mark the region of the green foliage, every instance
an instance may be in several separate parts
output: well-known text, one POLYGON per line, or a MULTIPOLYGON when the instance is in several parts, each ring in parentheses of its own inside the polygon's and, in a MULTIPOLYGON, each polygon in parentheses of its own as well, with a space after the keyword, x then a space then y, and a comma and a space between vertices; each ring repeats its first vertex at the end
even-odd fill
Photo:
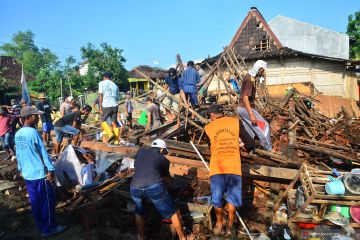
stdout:
MULTIPOLYGON (((99 50, 90 43, 80 49, 82 58, 88 65, 88 73, 82 77, 79 73, 79 64, 73 56, 69 56, 62 66, 56 55, 47 48, 41 48, 37 47, 34 41, 35 35, 30 31, 23 32, 19 31, 12 36, 12 42, 3 44, 0 48, 1 54, 14 57, 19 63, 23 65, 30 93, 45 93, 50 100, 54 101, 61 96, 61 88, 64 96, 71 94, 75 96, 82 94, 86 91, 97 91, 99 82, 103 72, 108 71, 112 72, 114 81, 121 87, 127 86, 127 72, 122 64, 126 61, 122 54, 122 50, 112 47, 106 43, 102 43, 99 50)), ((0 79, 0 86, 6 83, 5 79, 0 79)))
POLYGON ((355 39, 355 43, 350 47, 350 58, 353 59, 360 59, 360 11, 358 11, 348 17, 347 34, 350 35, 348 36, 355 39))
POLYGON ((85 82, 88 89, 93 91, 97 90, 98 83, 101 79, 101 75, 105 72, 111 72, 113 75, 113 81, 119 85, 121 89, 122 88, 127 86, 127 72, 123 65, 126 60, 122 55, 123 50, 116 48, 112 47, 106 43, 100 43, 100 49, 95 48, 95 46, 90 43, 80 49, 82 56, 83 60, 86 60, 88 64, 88 72, 85 78, 85 82))

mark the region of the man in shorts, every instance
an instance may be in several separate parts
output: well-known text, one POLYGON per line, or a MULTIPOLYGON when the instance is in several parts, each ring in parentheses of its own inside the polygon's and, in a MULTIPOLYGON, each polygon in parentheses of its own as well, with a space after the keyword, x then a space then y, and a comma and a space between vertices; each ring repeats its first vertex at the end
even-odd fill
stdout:
POLYGON ((81 110, 80 110, 78 106, 75 107, 74 111, 68 114, 67 114, 55 122, 54 127, 55 127, 56 143, 55 142, 53 151, 55 155, 60 153, 60 145, 62 141, 63 137, 65 133, 72 135, 73 139, 73 144, 76 145, 78 141, 80 135, 80 131, 79 129, 81 125, 82 122, 81 115, 84 115, 84 119, 86 119, 89 114, 92 110, 91 106, 87 105, 84 105, 81 110))
POLYGON ((101 118, 101 128, 105 131, 109 138, 108 141, 111 145, 116 139, 116 137, 113 129, 117 127, 118 102, 120 98, 118 87, 112 80, 112 74, 109 72, 105 72, 103 75, 103 80, 99 82, 99 110, 101 118), (106 121, 109 117, 112 123, 112 129, 106 121))
POLYGON ((131 100, 131 93, 129 90, 127 93, 126 91, 125 102, 126 119, 126 123, 129 128, 130 131, 132 127, 132 113, 134 109, 133 104, 131 100))
POLYGON ((51 130, 55 130, 54 129, 52 122, 51 115, 52 111, 51 106, 47 100, 45 94, 40 94, 39 97, 40 101, 36 104, 36 108, 41 111, 44 112, 41 116, 42 126, 42 137, 45 147, 49 142, 50 134, 51 130))
POLYGON ((135 218, 138 231, 138 240, 144 240, 144 220, 145 210, 144 206, 145 200, 150 200, 154 205, 157 210, 164 219, 171 219, 173 226, 177 233, 180 240, 186 239, 183 229, 180 217, 178 213, 174 202, 165 187, 164 180, 165 179, 170 177, 169 169, 170 163, 168 159, 164 155, 168 154, 165 141, 157 139, 151 143, 151 149, 141 148, 136 155, 135 164, 135 173, 132 179, 130 188, 131 196, 135 205, 135 218))
POLYGON ((232 117, 225 117, 223 114, 223 108, 219 105, 211 105, 208 110, 210 116, 211 122, 205 126, 205 131, 210 140, 211 159, 210 160, 210 174, 211 202, 214 207, 216 216, 216 224, 213 230, 216 235, 221 234, 225 234, 223 226, 223 221, 222 217, 223 213, 223 196, 225 195, 227 203, 228 219, 228 225, 226 228, 226 235, 231 235, 232 233, 236 207, 240 207, 242 204, 242 178, 239 140, 240 134, 240 124, 239 119, 232 117))

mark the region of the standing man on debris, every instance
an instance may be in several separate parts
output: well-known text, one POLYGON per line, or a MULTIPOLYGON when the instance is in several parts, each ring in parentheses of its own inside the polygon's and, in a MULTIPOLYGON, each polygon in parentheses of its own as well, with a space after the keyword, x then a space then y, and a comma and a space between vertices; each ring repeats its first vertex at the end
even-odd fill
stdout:
POLYGON ((145 130, 145 131, 149 131, 153 129, 161 126, 160 110, 158 106, 155 104, 151 98, 147 98, 146 103, 147 124, 145 130))
POLYGON ((24 125, 15 135, 15 142, 17 147, 16 155, 18 163, 18 168, 25 180, 34 219, 37 226, 40 231, 42 236, 46 237, 66 230, 64 226, 57 226, 55 219, 55 204, 56 202, 53 182, 54 178, 54 167, 43 143, 41 138, 36 129, 39 119, 39 115, 44 113, 35 109, 37 108, 26 106, 22 108, 20 115, 22 117, 24 125))
POLYGON ((130 92, 132 91, 127 91, 126 94, 125 99, 126 97, 125 102, 126 119, 126 123, 129 128, 129 130, 132 130, 132 113, 134 109, 133 104, 131 100, 132 93, 130 92))
POLYGON ((270 133, 270 127, 266 120, 255 110, 255 104, 254 104, 256 93, 256 87, 262 77, 265 81, 266 76, 265 73, 267 67, 267 63, 263 60, 259 60, 255 62, 253 68, 249 72, 243 79, 240 92, 240 96, 239 103, 238 112, 244 122, 244 126, 249 135, 255 138, 255 134, 259 139, 261 144, 266 150, 271 151, 272 149, 272 145, 270 133))
POLYGON ((105 132, 108 136, 108 141, 111 145, 115 140, 115 134, 113 129, 117 128, 117 124, 118 102, 120 98, 119 91, 117 86, 112 80, 112 73, 106 71, 103 75, 103 80, 99 84, 99 110, 101 117, 101 127, 105 132), (105 120, 109 117, 112 123, 112 129, 105 120))
POLYGON ((135 218, 138 231, 138 240, 144 240, 144 216, 145 212, 144 205, 146 199, 150 200, 154 205, 157 210, 164 219, 171 219, 173 225, 177 233, 180 240, 186 240, 183 229, 180 217, 178 213, 174 202, 167 191, 163 180, 170 177, 169 169, 170 163, 165 156, 168 152, 165 141, 157 139, 151 143, 151 149, 141 148, 137 154, 135 161, 135 173, 132 179, 130 189, 131 195, 135 205, 135 218))
POLYGON ((36 108, 41 111, 45 113, 43 114, 41 114, 42 128, 43 133, 42 134, 43 141, 45 145, 46 146, 49 142, 50 134, 51 130, 55 130, 54 129, 52 122, 51 115, 52 110, 50 105, 46 98, 45 94, 40 94, 39 96, 40 102, 37 103, 36 108))
POLYGON ((167 118, 169 122, 173 122, 177 116, 176 113, 179 112, 180 93, 179 84, 179 80, 177 74, 177 72, 175 68, 170 68, 168 72, 168 76, 165 77, 165 84, 164 89, 169 91, 177 100, 178 101, 176 101, 171 98, 167 96, 166 95, 162 103, 168 108, 165 109, 167 118))
POLYGON ((232 117, 224 117, 222 105, 211 105, 208 109, 208 113, 210 116, 211 122, 205 126, 205 131, 210 140, 211 159, 210 160, 210 174, 211 202, 215 209, 216 219, 216 224, 213 231, 215 235, 224 234, 223 221, 222 214, 223 216, 223 195, 226 195, 228 218, 228 225, 226 229, 226 235, 231 235, 232 233, 236 207, 242 207, 242 178, 240 152, 240 145, 239 141, 240 133, 240 123, 239 119, 232 117))
POLYGON ((188 106, 188 98, 190 101, 191 105, 194 109, 198 108, 198 101, 197 96, 200 79, 199 73, 194 69, 194 62, 192 61, 188 61, 187 66, 188 66, 186 70, 184 71, 183 72, 181 78, 179 82, 179 87, 181 91, 181 96, 184 102, 185 102, 185 106, 188 106))

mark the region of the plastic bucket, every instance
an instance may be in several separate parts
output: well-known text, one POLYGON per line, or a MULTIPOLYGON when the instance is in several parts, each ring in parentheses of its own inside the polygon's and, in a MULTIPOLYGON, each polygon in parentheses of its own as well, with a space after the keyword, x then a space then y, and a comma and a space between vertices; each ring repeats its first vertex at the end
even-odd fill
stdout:
POLYGON ((326 183, 325 186, 326 193, 330 195, 341 195, 345 194, 345 187, 343 183, 340 179, 335 179, 330 176, 329 177, 331 181, 326 183))
POLYGON ((330 209, 332 212, 336 212, 340 213, 343 217, 350 218, 350 210, 349 206, 339 205, 331 205, 330 209))

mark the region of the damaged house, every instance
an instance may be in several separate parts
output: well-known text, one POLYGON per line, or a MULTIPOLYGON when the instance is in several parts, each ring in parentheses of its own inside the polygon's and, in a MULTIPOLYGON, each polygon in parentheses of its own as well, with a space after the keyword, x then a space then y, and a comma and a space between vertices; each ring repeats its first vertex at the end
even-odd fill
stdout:
MULTIPOLYGON (((229 47, 233 49, 239 59, 243 59, 249 69, 251 68, 254 62, 259 59, 265 60, 268 64, 267 75, 267 85, 271 95, 283 95, 288 87, 294 86, 300 91, 306 93, 312 93, 317 90, 319 92, 329 96, 337 96, 350 99, 359 100, 359 96, 358 85, 355 74, 354 69, 349 67, 349 37, 345 34, 329 30, 293 19, 279 15, 267 23, 257 8, 251 8, 232 40, 229 47)), ((220 54, 204 61, 211 65, 221 56, 220 54)), ((217 88, 217 84, 212 84, 209 90, 217 88)))

